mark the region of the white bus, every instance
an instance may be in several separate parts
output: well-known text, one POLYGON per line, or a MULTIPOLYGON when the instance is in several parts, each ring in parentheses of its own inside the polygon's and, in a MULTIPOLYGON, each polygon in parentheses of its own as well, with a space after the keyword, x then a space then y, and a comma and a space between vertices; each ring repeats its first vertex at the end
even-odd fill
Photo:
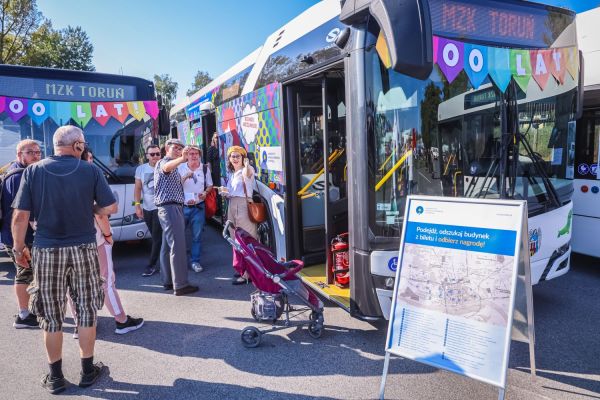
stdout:
POLYGON ((53 155, 52 135, 58 126, 66 124, 76 124, 83 129, 86 139, 94 153, 95 163, 104 173, 118 202, 118 213, 110 216, 114 239, 118 241, 142 239, 150 236, 144 221, 136 217, 133 202, 134 174, 136 167, 144 161, 144 148, 151 143, 159 143, 159 133, 169 134, 168 112, 159 110, 153 83, 139 78, 90 72, 5 65, 0 65, 0 165, 4 166, 15 159, 15 146, 21 139, 34 139, 40 143, 43 157, 53 155), (161 131, 159 120, 164 121, 161 131))
MULTIPOLYGON (((477 92, 463 65, 476 48, 481 59, 497 49, 513 61, 511 49, 521 50, 515 74, 521 72, 521 62, 535 50, 571 55, 577 44, 574 13, 557 8, 523 1, 410 0, 346 1, 328 0, 318 3, 270 35, 262 46, 170 112, 187 140, 205 144, 214 130, 219 133, 222 180, 227 179, 223 157, 229 145, 242 145, 248 150, 258 174, 258 191, 269 210, 269 219, 258 227, 262 241, 272 247, 279 259, 303 259, 303 279, 321 294, 361 319, 388 318, 394 281, 406 197, 410 194, 515 198, 530 197, 521 187, 533 180, 541 192, 530 205, 530 221, 541 222, 543 239, 535 241, 537 281, 560 275, 568 270, 570 221, 568 217, 572 184, 565 171, 543 157, 520 157, 521 141, 517 92, 514 81, 505 91, 498 89, 491 75, 482 73, 476 86, 490 89, 501 106, 493 108, 489 121, 479 124, 477 141, 472 133, 476 122, 449 127, 451 118, 438 115, 455 99, 463 102, 467 94, 477 92), (345 262, 337 237, 348 234, 349 285, 331 270, 345 262), (468 176, 484 178, 492 162, 496 164, 485 190, 473 191, 463 184, 468 176), (550 240, 562 227, 564 232, 559 241, 550 240), (480 165, 474 173, 465 173, 464 168, 480 165), (439 67, 442 60, 454 68, 439 67), (520 170, 528 169, 526 180, 520 170)), ((538 103, 553 104, 554 120, 562 130, 575 118, 577 102, 578 86, 577 65, 569 64, 571 76, 560 75, 560 85, 548 84, 538 103)), ((567 140, 564 136, 557 137, 555 148, 567 140)), ((554 163, 558 162, 559 152, 554 150, 554 163)), ((535 93, 531 82, 526 91, 535 93)))
POLYGON ((584 110, 583 117, 577 121, 577 136, 575 150, 575 179, 573 229, 573 251, 590 256, 600 257, 600 247, 597 242, 600 237, 600 171, 598 167, 600 146, 600 31, 597 26, 600 15, 600 7, 577 15, 579 44, 585 60, 584 93, 584 110))

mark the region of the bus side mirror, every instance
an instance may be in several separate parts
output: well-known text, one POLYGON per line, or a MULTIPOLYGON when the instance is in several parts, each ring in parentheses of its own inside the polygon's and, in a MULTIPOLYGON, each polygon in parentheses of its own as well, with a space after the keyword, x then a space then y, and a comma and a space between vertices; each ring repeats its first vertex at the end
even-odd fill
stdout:
POLYGON ((584 82, 584 70, 585 72, 584 64, 584 60, 583 53, 580 49, 579 54, 579 73, 578 92, 576 108, 576 112, 575 119, 577 120, 581 118, 583 114, 584 102, 584 91, 585 87, 584 82))
POLYGON ((159 135, 164 136, 166 136, 170 134, 170 122, 168 112, 167 110, 164 106, 160 109, 158 117, 159 131, 159 135))
POLYGON ((433 68, 433 40, 430 11, 427 0, 345 0, 342 4, 342 9, 340 15, 340 21, 348 25, 360 23, 370 14, 377 21, 384 36, 389 52, 392 69, 402 74, 420 79, 428 78, 433 68))

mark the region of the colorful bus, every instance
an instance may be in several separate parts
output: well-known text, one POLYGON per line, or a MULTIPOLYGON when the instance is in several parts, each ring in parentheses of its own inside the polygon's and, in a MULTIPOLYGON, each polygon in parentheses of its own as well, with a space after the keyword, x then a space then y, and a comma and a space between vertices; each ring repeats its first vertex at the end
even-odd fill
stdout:
POLYGON ((573 251, 590 256, 600 257, 600 248, 597 241, 600 236, 600 171, 598 167, 599 163, 600 141, 600 33, 597 26, 600 15, 600 7, 577 15, 578 25, 578 37, 585 61, 584 80, 584 108, 583 117, 577 121, 577 128, 575 152, 575 168, 573 230, 573 251))
POLYGON ((16 143, 23 139, 32 139, 39 142, 44 157, 53 154, 52 136, 58 125, 75 124, 84 130, 86 140, 94 153, 96 165, 104 172, 118 201, 118 213, 110 217, 115 240, 132 240, 150 237, 144 221, 137 218, 132 204, 135 168, 143 161, 145 145, 158 142, 160 132, 169 133, 168 116, 166 110, 162 111, 163 129, 159 129, 159 109, 153 83, 139 78, 90 72, 5 65, 0 65, 0 165, 5 165, 14 160, 16 143))
POLYGON ((303 259, 303 279, 321 294, 360 319, 388 318, 392 295, 406 198, 410 194, 526 199, 532 201, 529 206, 531 228, 539 227, 537 236, 530 232, 536 282, 568 271, 572 178, 569 174, 567 153, 569 123, 575 120, 579 104, 579 61, 574 13, 562 9, 523 1, 471 0, 349 1, 326 0, 318 3, 270 35, 262 46, 170 112, 187 140, 205 143, 215 130, 220 137, 222 180, 227 179, 223 156, 230 145, 246 146, 258 175, 257 192, 269 208, 269 219, 258 227, 262 241, 272 247, 279 259, 303 259), (539 129, 539 140, 531 145, 531 115, 547 109, 557 132, 549 139, 548 128, 539 129), (348 275, 335 273, 349 268, 348 275), (549 240, 558 234, 560 241, 549 240))

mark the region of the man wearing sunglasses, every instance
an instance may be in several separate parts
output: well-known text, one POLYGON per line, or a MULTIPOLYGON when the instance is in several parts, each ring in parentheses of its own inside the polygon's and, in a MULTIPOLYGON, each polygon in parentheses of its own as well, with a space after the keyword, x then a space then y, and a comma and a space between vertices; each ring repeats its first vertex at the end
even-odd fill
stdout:
MULTIPOLYGON (((13 238, 11 228, 11 221, 13 213, 12 203, 19 189, 23 172, 26 167, 40 161, 41 157, 40 147, 36 141, 30 139, 26 139, 19 142, 16 147, 17 154, 17 158, 9 167, 3 178, 1 207, 2 213, 1 239, 5 246, 9 255, 15 264, 16 272, 14 283, 14 289, 19 311, 12 326, 18 329, 27 328, 38 328, 37 316, 28 311, 29 296, 27 289, 33 278, 33 274, 31 269, 24 268, 16 264, 13 251, 13 238)), ((30 225, 27 229, 25 242, 30 248, 33 241, 33 231, 30 225)))
POLYGON ((154 202, 155 198, 154 181, 154 176, 155 166, 161 158, 161 154, 159 146, 155 145, 149 145, 146 150, 146 157, 148 162, 137 167, 135 174, 134 201, 136 214, 140 219, 143 218, 151 234, 152 244, 149 263, 142 275, 146 277, 154 275, 159 269, 159 258, 162 240, 162 230, 158 216, 158 209, 154 202))

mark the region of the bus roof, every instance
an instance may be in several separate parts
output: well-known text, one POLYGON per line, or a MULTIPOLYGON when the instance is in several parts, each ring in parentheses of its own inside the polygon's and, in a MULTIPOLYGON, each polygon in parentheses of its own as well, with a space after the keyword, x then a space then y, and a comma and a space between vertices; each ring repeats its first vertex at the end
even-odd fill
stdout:
POLYGON ((310 32, 339 15, 340 11, 340 0, 324 0, 314 5, 268 36, 264 44, 190 97, 174 106, 170 112, 171 117, 209 92, 248 67, 252 66, 252 70, 245 83, 240 95, 249 93, 256 89, 256 85, 260 75, 270 56, 310 32))
POLYGON ((594 86, 599 86, 594 89, 600 89, 600 31, 597 26, 600 19, 600 7, 581 13, 577 14, 577 26, 579 49, 583 52, 584 60, 584 83, 587 90, 594 86))

